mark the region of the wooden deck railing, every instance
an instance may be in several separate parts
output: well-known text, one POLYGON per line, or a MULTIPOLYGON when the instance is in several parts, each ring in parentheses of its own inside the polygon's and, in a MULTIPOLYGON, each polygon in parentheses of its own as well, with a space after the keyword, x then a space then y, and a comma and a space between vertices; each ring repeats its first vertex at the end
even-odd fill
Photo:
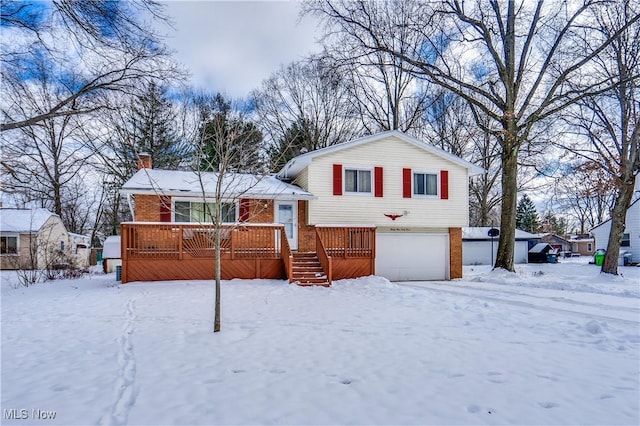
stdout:
POLYGON ((287 278, 291 283, 293 274, 292 272, 293 256, 291 248, 287 238, 283 232, 282 236, 281 251, 281 257, 284 263, 285 270, 287 278))
POLYGON ((316 229, 316 253, 323 270, 327 277, 328 284, 331 285, 332 281, 333 270, 332 259, 327 253, 327 251, 323 243, 319 232, 317 227, 316 229))
POLYGON ((375 258, 375 226, 330 226, 318 225, 316 228, 317 233, 329 257, 339 257, 344 259, 351 258, 375 258))
MULTIPOLYGON (((178 223, 132 223, 121 224, 122 242, 122 259, 177 259, 181 260, 185 258, 215 258, 215 229, 213 225, 209 225, 178 223)), ((282 241, 286 241, 283 224, 243 224, 241 225, 223 225, 220 230, 221 235, 221 254, 228 254, 231 259, 279 259, 282 255, 281 251, 282 241)))

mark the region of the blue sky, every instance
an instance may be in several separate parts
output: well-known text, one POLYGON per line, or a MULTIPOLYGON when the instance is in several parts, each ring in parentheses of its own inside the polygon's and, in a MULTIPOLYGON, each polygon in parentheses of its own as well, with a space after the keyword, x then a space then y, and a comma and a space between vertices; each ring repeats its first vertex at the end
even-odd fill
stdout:
POLYGON ((298 19, 300 3, 283 1, 240 2, 202 1, 174 1, 166 1, 166 13, 174 20, 174 30, 163 30, 167 35, 166 44, 175 51, 174 57, 191 71, 191 85, 211 91, 220 91, 231 97, 243 97, 259 86, 262 81, 279 68, 280 64, 300 59, 311 53, 320 51, 320 47, 315 42, 319 35, 316 22, 311 18, 298 19))

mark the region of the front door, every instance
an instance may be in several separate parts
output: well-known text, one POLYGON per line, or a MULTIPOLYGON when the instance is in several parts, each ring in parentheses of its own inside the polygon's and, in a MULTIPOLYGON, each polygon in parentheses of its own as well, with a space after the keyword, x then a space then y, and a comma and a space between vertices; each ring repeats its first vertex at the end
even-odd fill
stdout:
POLYGON ((292 250, 297 250, 297 230, 298 226, 297 213, 297 201, 278 201, 275 205, 276 215, 275 222, 284 225, 289 244, 292 250))

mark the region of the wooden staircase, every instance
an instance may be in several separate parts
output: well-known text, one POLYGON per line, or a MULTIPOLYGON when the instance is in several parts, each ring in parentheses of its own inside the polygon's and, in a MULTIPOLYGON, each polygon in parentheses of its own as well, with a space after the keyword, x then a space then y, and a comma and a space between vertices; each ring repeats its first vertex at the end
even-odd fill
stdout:
POLYGON ((322 286, 327 287, 330 285, 321 265, 315 252, 301 253, 294 252, 293 255, 291 282, 301 286, 322 286))

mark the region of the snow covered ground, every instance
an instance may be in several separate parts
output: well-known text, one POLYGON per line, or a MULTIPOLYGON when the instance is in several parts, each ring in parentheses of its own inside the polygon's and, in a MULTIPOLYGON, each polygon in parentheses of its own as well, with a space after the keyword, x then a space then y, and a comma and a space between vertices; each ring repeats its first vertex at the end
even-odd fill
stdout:
POLYGON ((14 290, 15 275, 2 271, 2 424, 119 424, 142 425, 191 424, 640 424, 640 267, 620 268, 625 277, 600 276, 598 268, 578 258, 554 265, 518 265, 516 274, 490 271, 489 267, 465 267, 465 279, 448 282, 392 283, 376 277, 336 282, 332 288, 303 288, 281 281, 235 280, 222 283, 222 333, 212 334, 213 283, 196 281, 117 284, 114 275, 95 275, 79 280, 51 282, 14 290))

